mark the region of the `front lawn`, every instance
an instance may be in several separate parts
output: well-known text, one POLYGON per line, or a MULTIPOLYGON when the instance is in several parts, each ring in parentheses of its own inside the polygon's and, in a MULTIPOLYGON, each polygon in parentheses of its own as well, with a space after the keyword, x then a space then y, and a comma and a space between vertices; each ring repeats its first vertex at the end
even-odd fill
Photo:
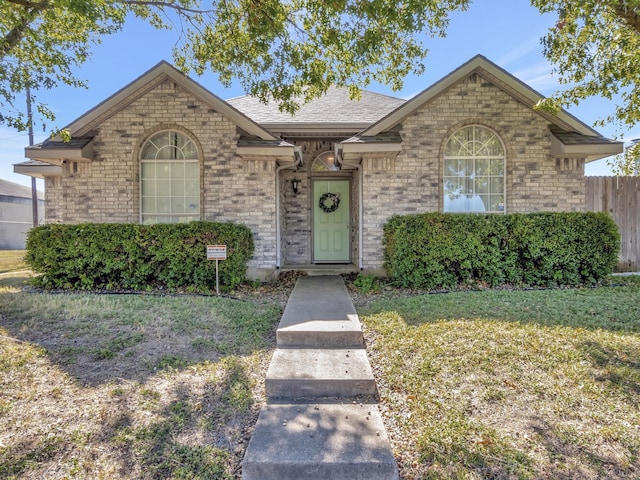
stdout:
POLYGON ((379 388, 383 412, 403 479, 491 478, 496 479, 640 479, 640 283, 637 276, 630 286, 538 291, 498 291, 462 292, 375 300, 360 312, 366 332, 368 350, 379 388))
POLYGON ((107 479, 160 479, 171 478, 226 479, 239 478, 240 462, 263 399, 262 384, 274 344, 274 331, 281 314, 281 307, 222 298, 206 297, 24 293, 7 286, 0 288, 0 479, 102 478, 107 479))
MULTIPOLYGON (((640 479, 640 277, 613 279, 630 285, 585 289, 462 292, 427 295, 384 290, 384 294, 353 295, 365 329, 367 348, 378 384, 382 410, 403 479, 640 479)), ((274 331, 295 278, 275 286, 248 287, 233 293, 241 299, 194 296, 115 295, 29 293, 18 288, 26 278, 0 279, 0 479, 96 478, 120 479, 239 479, 242 458, 264 396, 263 380, 275 344, 274 331)))

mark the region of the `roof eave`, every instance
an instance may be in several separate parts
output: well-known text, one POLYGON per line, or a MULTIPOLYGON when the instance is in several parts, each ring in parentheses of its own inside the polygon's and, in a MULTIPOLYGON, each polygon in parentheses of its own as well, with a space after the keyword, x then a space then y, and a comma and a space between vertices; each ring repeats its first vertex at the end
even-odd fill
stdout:
POLYGON ((277 132, 281 134, 293 134, 297 136, 307 134, 312 136, 320 134, 334 134, 344 136, 352 135, 368 127, 372 123, 368 122, 346 123, 333 122, 303 123, 273 122, 261 122, 260 125, 271 132, 277 132))
POLYGON ((555 157, 576 158, 584 158, 586 163, 622 153, 625 145, 621 142, 610 142, 595 144, 577 144, 567 145, 563 143, 552 134, 551 141, 551 155, 555 157))
POLYGON ((341 144, 343 154, 360 153, 396 153, 402 151, 402 144, 394 142, 367 143, 353 142, 344 142, 341 144))
POLYGON ((62 167, 60 166, 48 164, 46 165, 29 165, 27 161, 24 163, 13 164, 13 169, 14 173, 20 174, 28 176, 42 179, 46 177, 55 176, 62 176, 62 167))
POLYGON ((237 153, 245 160, 275 160, 279 165, 286 164, 296 164, 301 162, 301 156, 299 151, 299 147, 289 144, 285 144, 281 145, 246 145, 237 147, 237 153))
POLYGON ((48 147, 42 144, 31 146, 25 148, 25 158, 27 158, 52 164, 60 164, 64 161, 89 162, 93 160, 93 140, 83 146, 75 148, 55 147, 48 147))

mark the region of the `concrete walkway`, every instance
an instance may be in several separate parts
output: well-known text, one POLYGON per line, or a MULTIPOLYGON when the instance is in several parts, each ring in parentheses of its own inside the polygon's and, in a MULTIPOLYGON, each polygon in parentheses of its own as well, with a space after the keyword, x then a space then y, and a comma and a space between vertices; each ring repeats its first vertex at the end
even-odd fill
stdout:
POLYGON ((243 480, 398 480, 398 470, 376 401, 376 386, 366 354, 360 322, 341 276, 300 277, 290 296, 277 331, 277 348, 272 358, 265 382, 267 404, 261 411, 242 464, 243 480))

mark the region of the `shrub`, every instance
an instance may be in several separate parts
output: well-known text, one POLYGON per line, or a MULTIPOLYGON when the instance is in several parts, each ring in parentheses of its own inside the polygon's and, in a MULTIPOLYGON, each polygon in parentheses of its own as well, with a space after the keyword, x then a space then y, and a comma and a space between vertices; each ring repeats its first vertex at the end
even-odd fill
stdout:
POLYGON ((453 287, 458 285, 483 284, 494 286, 508 284, 539 286, 593 284, 612 272, 617 262, 620 239, 616 224, 608 215, 602 213, 584 212, 498 215, 484 215, 428 213, 392 217, 384 227, 384 247, 385 267, 390 280, 401 286, 428 289, 453 287))
POLYGON ((219 262, 219 276, 221 288, 230 289, 245 279, 246 264, 253 254, 253 240, 251 232, 245 225, 199 221, 185 224, 163 224, 146 226, 130 224, 114 224, 44 225, 32 229, 28 235, 25 260, 35 272, 41 274, 35 280, 37 285, 47 288, 78 289, 122 289, 145 290, 158 289, 200 291, 208 291, 215 287, 215 262, 206 260, 206 245, 211 244, 227 244, 227 260, 219 262))

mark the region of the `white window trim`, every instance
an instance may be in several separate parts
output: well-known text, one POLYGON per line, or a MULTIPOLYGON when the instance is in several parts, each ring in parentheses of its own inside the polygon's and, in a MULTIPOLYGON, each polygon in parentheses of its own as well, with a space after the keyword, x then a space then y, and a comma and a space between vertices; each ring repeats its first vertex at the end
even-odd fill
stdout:
MULTIPOLYGON (((459 213, 482 214, 507 214, 507 190, 506 147, 500 135, 492 129, 482 124, 469 124, 456 129, 448 136, 444 144, 442 169, 441 179, 442 183, 443 201, 442 210, 446 213, 459 213), (447 194, 445 191, 445 178, 471 178, 466 176, 465 177, 457 176, 457 177, 445 175, 445 164, 446 160, 474 160, 474 172, 475 170, 475 160, 493 160, 501 158, 503 165, 503 173, 502 177, 503 181, 502 192, 503 201, 502 202, 503 206, 502 210, 477 211, 473 210, 467 211, 446 211, 445 204, 447 194), (493 134, 500 143, 503 152, 501 157, 483 155, 475 156, 447 156, 444 152, 446 152, 447 146, 453 137, 460 131, 469 128, 477 128, 485 130, 493 134)), ((497 195, 490 192, 489 195, 497 195)), ((489 176, 489 179, 498 177, 493 177, 489 176)))
MULTIPOLYGON (((202 199, 201 182, 200 159, 198 154, 197 158, 191 159, 180 158, 172 159, 158 159, 157 154, 164 146, 158 148, 153 139, 162 134, 167 132, 172 133, 176 133, 186 138, 194 147, 196 152, 198 152, 197 146, 193 138, 184 132, 174 129, 159 130, 148 136, 141 146, 139 152, 139 223, 144 224, 145 217, 169 218, 174 217, 183 217, 187 221, 201 220, 201 205, 202 199), (145 213, 143 210, 143 189, 142 184, 144 179, 143 172, 143 164, 150 164, 175 163, 177 162, 188 163, 197 165, 198 176, 197 180, 198 186, 197 194, 189 196, 198 198, 198 206, 196 215, 188 212, 172 213, 145 213), (150 142, 157 147, 156 158, 152 159, 143 159, 142 156, 145 148, 150 142)), ((160 222, 156 221, 151 224, 166 223, 176 223, 174 222, 160 222)), ((153 197, 158 198, 157 191, 153 197)), ((182 195, 186 199, 188 195, 182 195)), ((157 181, 157 175, 154 179, 157 181)), ((173 179, 169 176, 169 180, 173 179)))

